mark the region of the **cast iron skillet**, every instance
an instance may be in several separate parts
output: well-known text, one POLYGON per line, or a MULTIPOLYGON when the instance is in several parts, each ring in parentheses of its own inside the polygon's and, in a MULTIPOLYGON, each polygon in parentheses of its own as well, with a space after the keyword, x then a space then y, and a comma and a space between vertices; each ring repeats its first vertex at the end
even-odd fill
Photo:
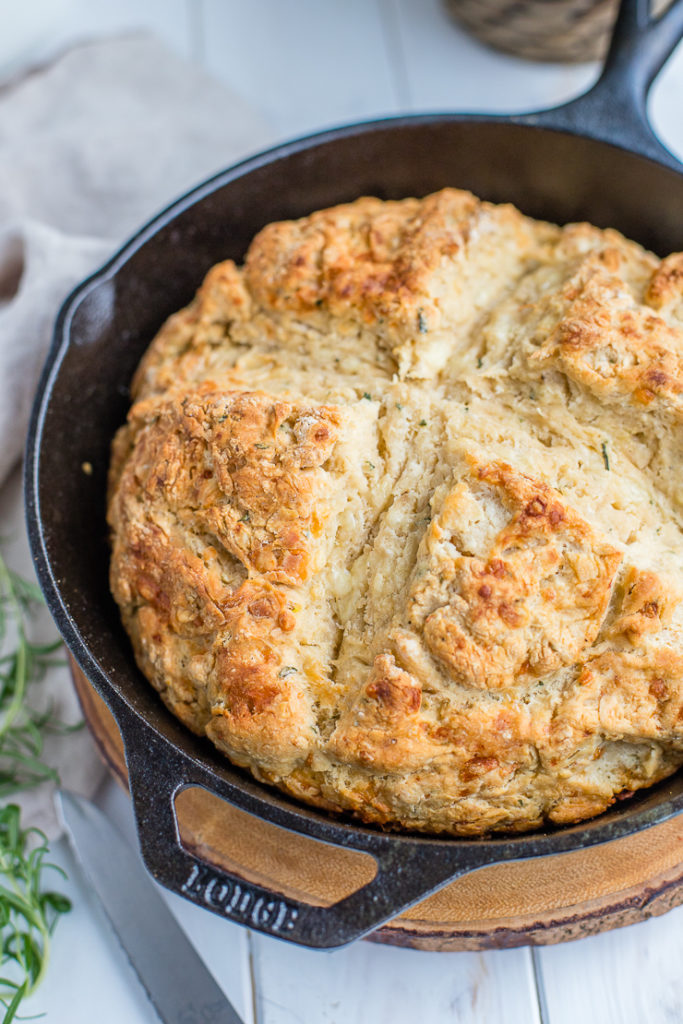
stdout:
POLYGON ((228 257, 240 260, 257 229, 275 219, 292 218, 366 194, 389 198, 422 195, 452 184, 495 202, 511 201, 529 215, 559 222, 582 220, 613 227, 662 254, 683 248, 683 170, 650 130, 644 110, 649 86, 683 32, 683 0, 678 0, 658 22, 650 21, 645 2, 623 0, 603 76, 590 93, 558 109, 520 116, 419 115, 345 127, 278 147, 223 172, 186 195, 149 223, 101 270, 74 291, 61 310, 33 411, 26 458, 26 500, 31 545, 43 591, 66 643, 115 716, 123 736, 141 848, 147 866, 158 881, 196 903, 262 931, 313 947, 336 947, 364 935, 456 877, 490 864, 565 852, 626 836, 668 819, 683 809, 683 772, 587 823, 516 837, 468 840, 388 834, 303 807, 228 764, 209 743, 190 735, 166 709, 138 670, 108 589, 108 549, 103 513, 109 444, 129 405, 128 385, 139 358, 166 316, 188 302, 209 266, 228 257), (373 855, 378 873, 370 883, 331 907, 320 908, 286 898, 200 861, 181 845, 174 810, 174 796, 189 784, 201 786, 250 813, 304 835, 373 855), (93 465, 92 476, 82 473, 83 462, 93 465))

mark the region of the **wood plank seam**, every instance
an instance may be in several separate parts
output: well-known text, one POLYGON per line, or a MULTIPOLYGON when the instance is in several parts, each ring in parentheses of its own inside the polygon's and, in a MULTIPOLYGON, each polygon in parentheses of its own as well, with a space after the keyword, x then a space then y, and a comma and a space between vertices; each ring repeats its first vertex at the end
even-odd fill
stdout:
POLYGON ((393 91, 395 96, 395 103, 399 113, 407 112, 411 107, 412 100, 406 60, 402 42, 399 20, 395 0, 377 0, 381 26, 388 63, 391 70, 393 91))
POLYGON ((206 12, 203 0, 185 0, 187 11, 188 35, 188 48, 194 60, 204 67, 206 62, 206 12))
POLYGON ((547 1001, 542 961, 537 947, 527 947, 531 960, 535 992, 538 1005, 538 1012, 540 1024, 551 1024, 547 1001))
POLYGON ((261 1024, 259 1011, 258 998, 258 989, 256 977, 255 953, 254 944, 254 933, 248 928, 247 933, 248 965, 248 970, 251 992, 251 1002, 252 1020, 253 1024, 261 1024))

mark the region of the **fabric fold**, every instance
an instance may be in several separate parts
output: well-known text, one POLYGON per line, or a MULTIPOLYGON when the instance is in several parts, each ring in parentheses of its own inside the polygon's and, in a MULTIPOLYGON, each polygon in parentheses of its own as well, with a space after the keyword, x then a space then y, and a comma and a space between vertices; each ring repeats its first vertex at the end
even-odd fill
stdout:
MULTIPOLYGON (((266 144, 270 131, 260 115, 198 68, 172 54, 151 36, 133 36, 80 45, 46 67, 0 89, 0 483, 6 482, 22 453, 33 397, 59 307, 76 284, 100 266, 138 227, 190 187, 266 144)), ((91 796, 103 776, 86 732, 50 737, 47 755, 70 787, 91 796)), ((16 473, 3 490, 0 529, 4 537, 14 537, 7 556, 13 568, 29 578, 33 572, 23 529, 21 490, 16 473)), ((72 719, 75 710, 68 670, 56 670, 31 693, 39 702, 72 719)), ((50 785, 28 793, 24 801, 31 819, 52 836, 58 832, 50 785)))

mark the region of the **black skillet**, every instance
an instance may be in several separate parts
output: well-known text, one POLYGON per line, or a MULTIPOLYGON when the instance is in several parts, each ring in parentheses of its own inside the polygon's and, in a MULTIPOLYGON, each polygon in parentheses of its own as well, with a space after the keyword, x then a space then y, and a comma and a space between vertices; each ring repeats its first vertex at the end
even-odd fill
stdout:
POLYGON ((137 668, 108 589, 108 552, 104 516, 104 493, 110 441, 129 405, 128 385, 138 360, 165 317, 188 302, 206 270, 219 259, 241 259, 253 234, 265 224, 369 194, 387 198, 422 195, 451 184, 495 202, 511 201, 529 215, 559 222, 582 220, 614 227, 661 254, 683 248, 683 171, 652 133, 644 110, 649 86, 683 33, 683 0, 678 0, 658 22, 650 21, 645 2, 623 1, 602 78, 586 96, 553 110, 520 116, 420 115, 346 127, 284 145, 227 170, 191 192, 155 218, 101 270, 74 291, 61 310, 33 412, 26 457, 26 501, 31 544, 41 584, 55 620, 82 669, 113 712, 123 736, 140 843, 147 867, 158 881, 196 903, 253 928, 313 947, 337 947, 364 935, 460 875, 495 863, 557 854, 616 839, 664 821, 683 809, 683 772, 584 824, 515 837, 469 840, 388 834, 303 807, 226 763, 208 743, 189 734, 165 708, 137 668), (188 785, 200 785, 253 815, 306 836, 373 855, 378 866, 374 880, 327 909, 288 899, 200 861, 180 844, 173 798, 188 785), (92 476, 82 472, 82 463, 92 464, 92 476))

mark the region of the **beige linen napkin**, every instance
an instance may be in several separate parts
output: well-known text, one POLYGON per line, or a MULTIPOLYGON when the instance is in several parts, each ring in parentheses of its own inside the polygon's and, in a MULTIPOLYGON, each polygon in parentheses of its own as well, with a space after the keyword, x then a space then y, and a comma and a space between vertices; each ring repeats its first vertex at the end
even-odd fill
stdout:
MULTIPOLYGON (((166 51, 155 39, 143 36, 109 40, 80 46, 50 65, 0 89, 0 483, 6 482, 0 500, 0 535, 9 542, 8 561, 24 575, 31 575, 32 568, 24 533, 18 472, 7 478, 21 456, 33 394, 58 308, 70 289, 105 260, 124 239, 154 213, 192 185, 266 143, 268 127, 246 104, 199 70, 166 51)), ((101 781, 101 769, 86 732, 50 739, 47 754, 68 786, 89 795, 101 781)), ((42 706, 48 701, 60 717, 72 720, 78 715, 66 670, 56 670, 33 690, 42 706)), ((57 830, 49 786, 28 794, 24 802, 27 818, 53 836, 57 830)))

